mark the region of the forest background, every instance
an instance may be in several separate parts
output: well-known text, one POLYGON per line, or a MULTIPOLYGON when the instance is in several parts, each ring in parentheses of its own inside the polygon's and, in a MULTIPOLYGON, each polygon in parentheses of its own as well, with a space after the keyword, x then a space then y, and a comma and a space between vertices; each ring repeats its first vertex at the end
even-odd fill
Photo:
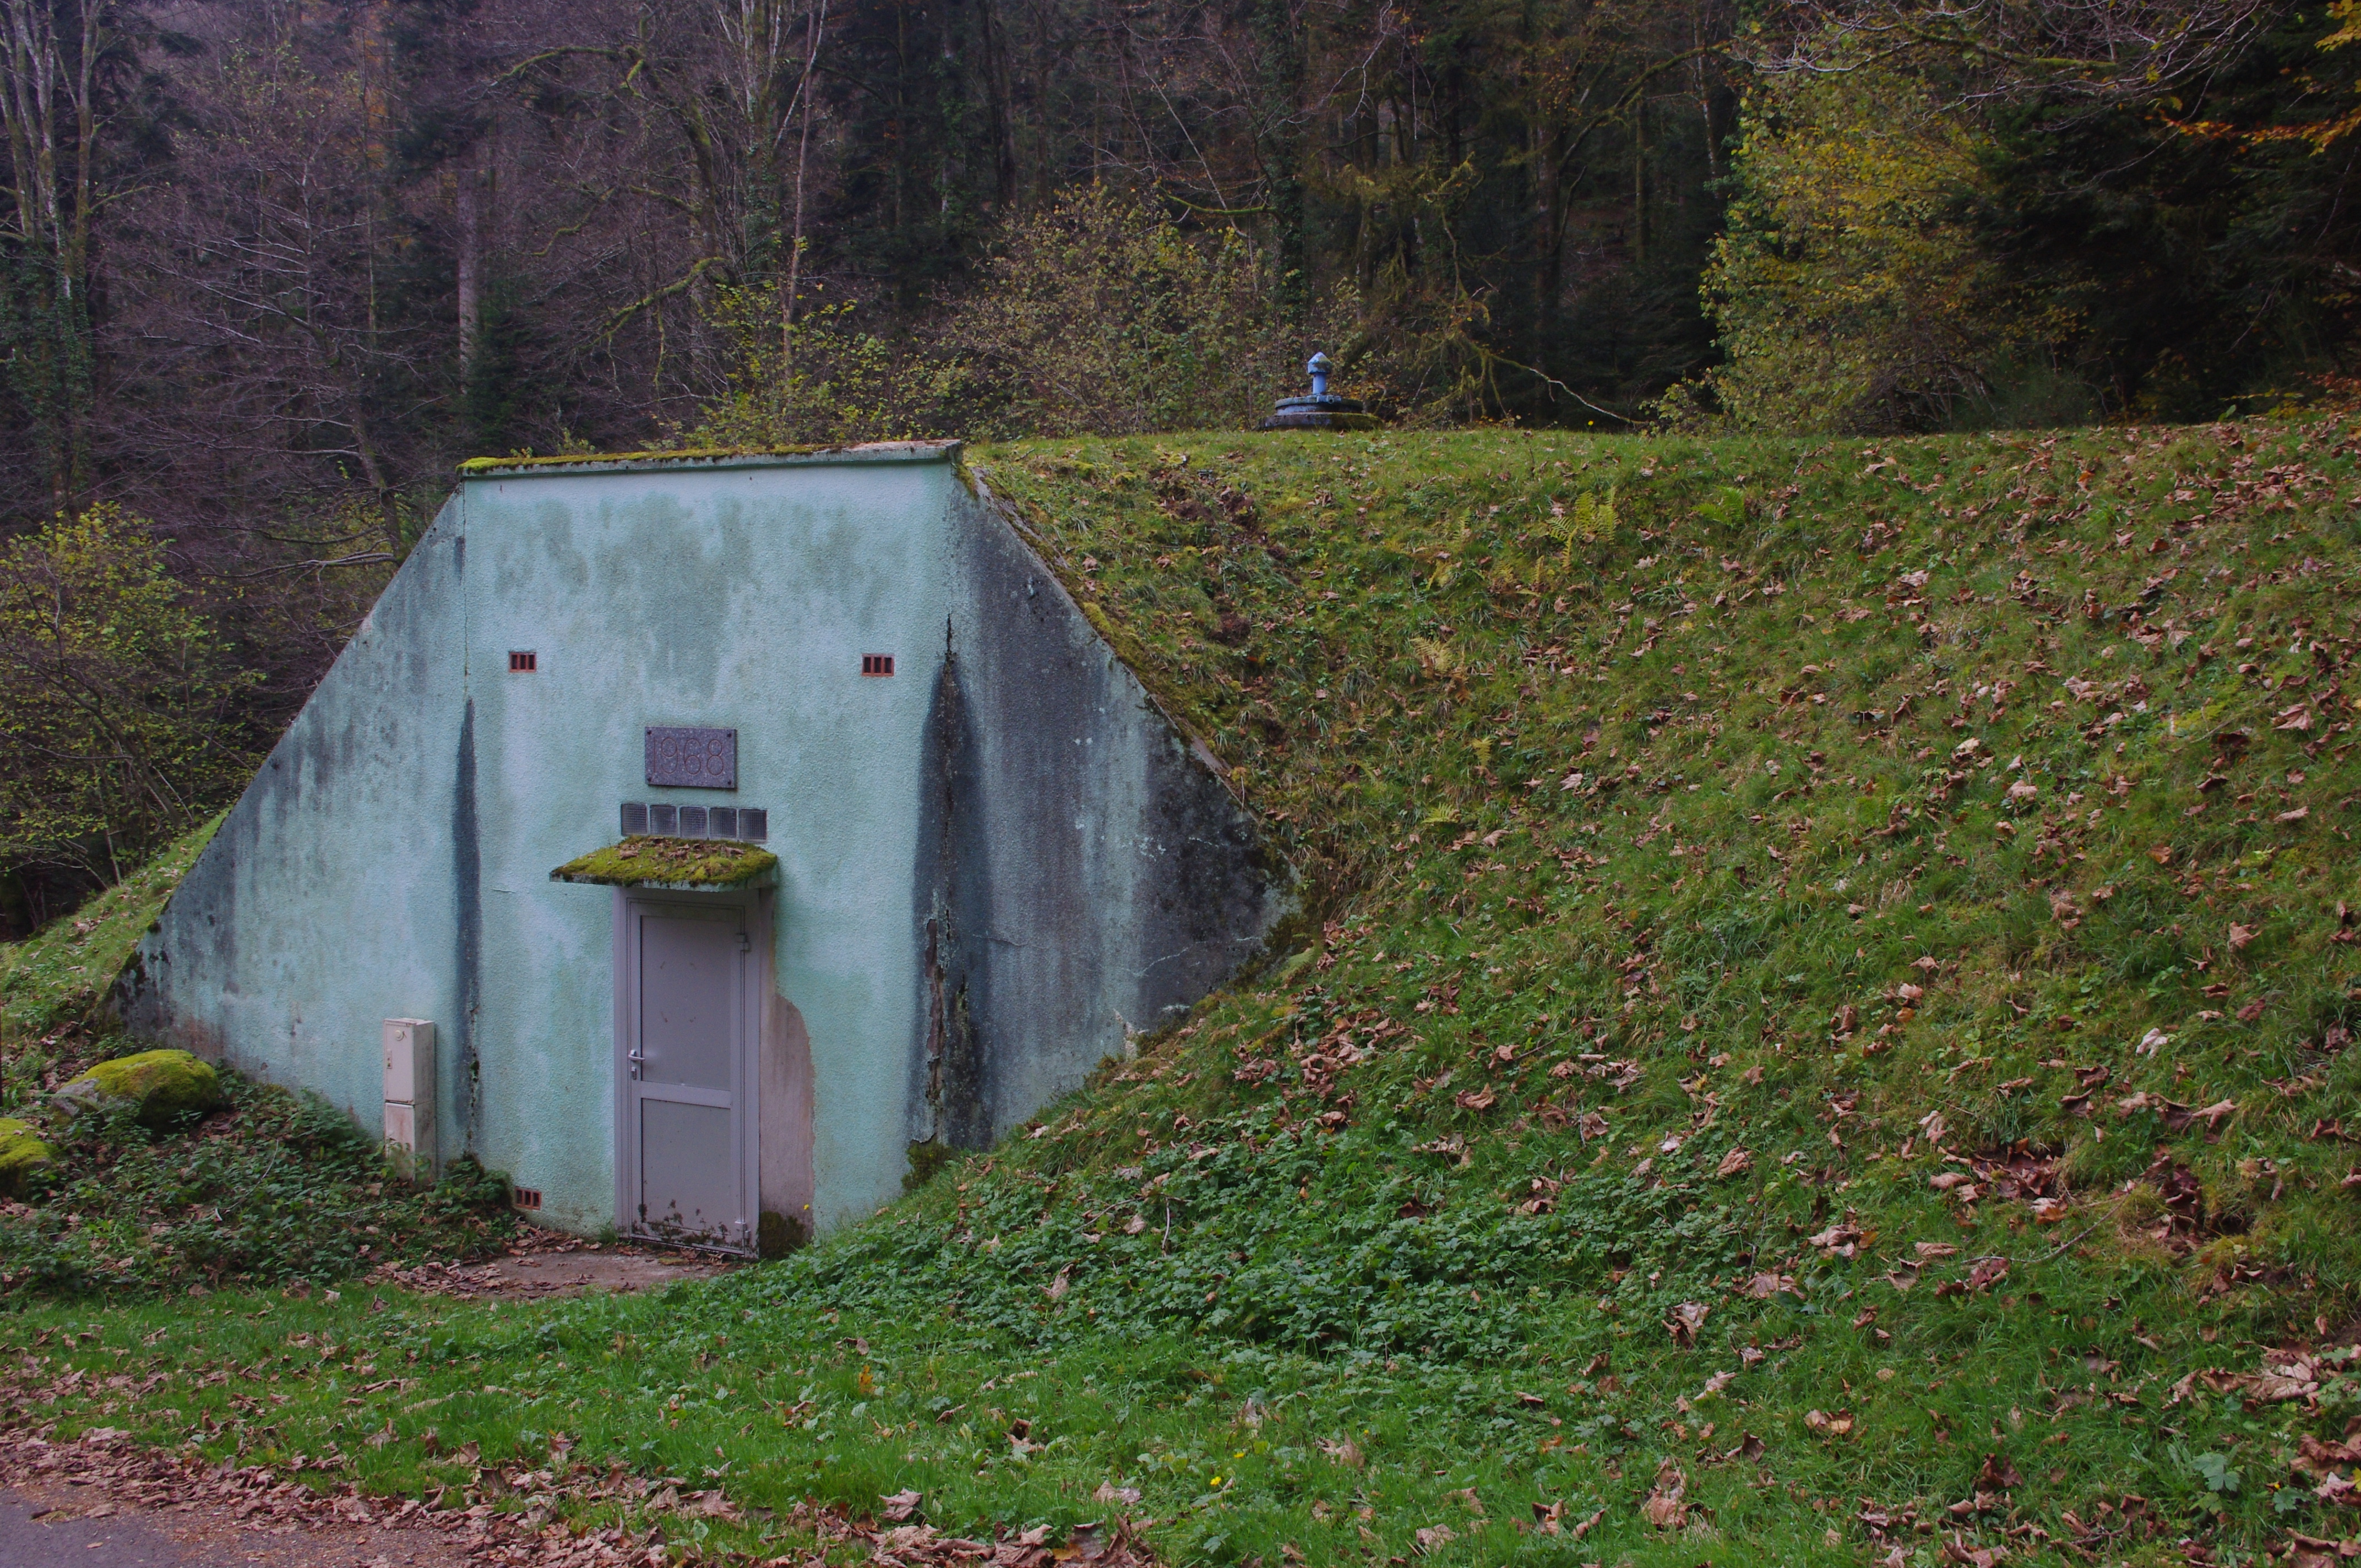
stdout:
POLYGON ((21 937, 229 799, 305 696, 473 455, 1247 426, 1319 346, 1396 422, 1886 431, 2186 419, 2350 393, 2361 50, 2352 6, 2200 0, 0 0, 0 938, 21 937))

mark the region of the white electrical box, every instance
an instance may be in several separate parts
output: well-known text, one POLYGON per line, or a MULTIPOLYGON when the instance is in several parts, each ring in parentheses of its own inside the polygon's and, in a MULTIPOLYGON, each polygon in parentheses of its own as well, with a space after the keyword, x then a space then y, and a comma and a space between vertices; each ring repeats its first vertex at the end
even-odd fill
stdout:
POLYGON ((429 1020, 396 1018, 384 1020, 382 1029, 385 1133, 388 1153, 412 1179, 431 1182, 435 1173, 438 1148, 435 1132, 435 1025, 429 1020))
POLYGON ((434 1025, 431 1021, 396 1018, 385 1020, 382 1028, 385 1101, 414 1105, 434 1100, 434 1025))

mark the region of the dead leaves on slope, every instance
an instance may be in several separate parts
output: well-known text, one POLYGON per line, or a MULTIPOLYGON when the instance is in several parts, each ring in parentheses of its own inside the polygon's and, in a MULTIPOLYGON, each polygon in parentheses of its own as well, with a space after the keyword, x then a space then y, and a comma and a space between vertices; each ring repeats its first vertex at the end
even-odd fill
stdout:
POLYGON ((2263 1366, 2250 1373, 2212 1368, 2191 1371, 2171 1387, 2169 1402, 2177 1404, 2190 1398, 2199 1386, 2217 1395, 2233 1395, 2258 1404, 2311 1401, 2318 1398, 2323 1378, 2334 1365, 2328 1356, 2307 1351, 2268 1349, 2263 1354, 2263 1366))
POLYGON ((1684 1347, 1694 1347, 1698 1331, 1702 1329, 1710 1311, 1708 1304, 1695 1302, 1685 1302, 1678 1305, 1663 1324, 1675 1343, 1684 1347))
POLYGON ((1641 1513, 1647 1522, 1660 1531, 1674 1531, 1685 1528, 1689 1521, 1690 1507, 1686 1500, 1686 1477, 1675 1461, 1666 1457, 1660 1466, 1650 1492, 1641 1504, 1641 1513))

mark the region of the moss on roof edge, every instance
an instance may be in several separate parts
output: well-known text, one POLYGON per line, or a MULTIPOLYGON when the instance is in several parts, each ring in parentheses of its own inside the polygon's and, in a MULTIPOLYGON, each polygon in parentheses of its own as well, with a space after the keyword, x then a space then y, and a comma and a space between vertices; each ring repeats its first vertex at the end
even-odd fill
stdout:
POLYGON ((646 465, 681 466, 711 465, 751 459, 815 457, 840 455, 877 458, 904 455, 955 458, 961 444, 955 440, 943 440, 753 447, 727 447, 648 450, 619 453, 587 453, 497 457, 480 456, 461 461, 456 469, 464 478, 515 471, 626 468, 646 465))

